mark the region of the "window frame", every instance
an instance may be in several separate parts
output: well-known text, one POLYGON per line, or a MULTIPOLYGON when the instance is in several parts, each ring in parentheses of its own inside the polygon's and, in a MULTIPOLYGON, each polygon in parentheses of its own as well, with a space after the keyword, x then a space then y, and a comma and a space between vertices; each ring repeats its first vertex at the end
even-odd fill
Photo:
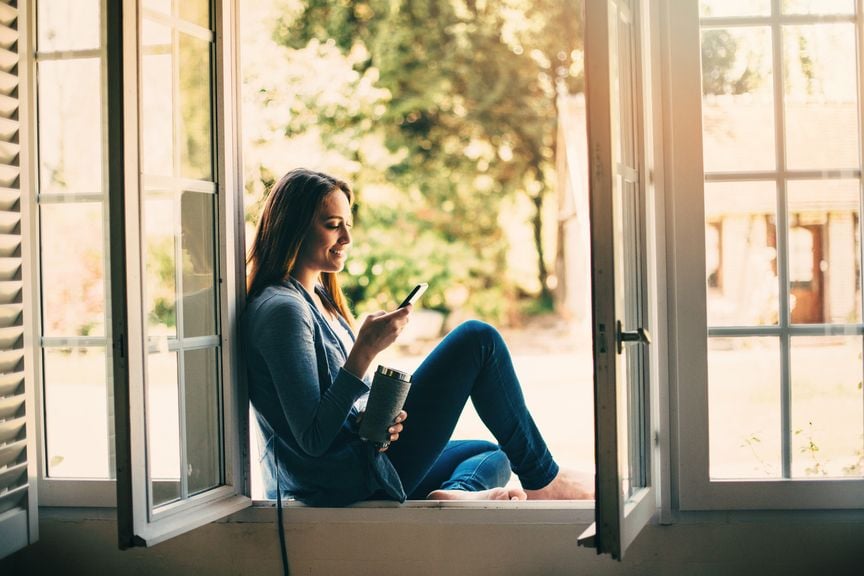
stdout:
POLYGON ((146 391, 144 374, 147 350, 144 339, 143 288, 141 281, 141 213, 139 205, 142 180, 140 161, 140 62, 139 37, 141 22, 141 8, 137 0, 124 0, 108 8, 108 30, 122 29, 122 37, 111 35, 108 53, 120 58, 110 70, 122 73, 122 83, 115 74, 115 83, 109 85, 109 105, 122 103, 123 118, 115 127, 122 142, 122 174, 115 174, 112 188, 112 245, 124 247, 117 251, 112 271, 113 321, 118 339, 114 345, 117 448, 118 539, 121 548, 152 545, 250 506, 252 501, 246 495, 247 466, 243 462, 246 451, 240 439, 242 431, 249 428, 244 416, 246 403, 239 386, 236 343, 231 332, 241 309, 242 290, 238 292, 238 282, 246 276, 238 273, 245 260, 238 257, 244 249, 237 218, 227 218, 237 211, 242 185, 237 169, 240 165, 237 146, 236 53, 236 5, 234 0, 212 1, 214 24, 214 115, 216 130, 213 136, 216 171, 214 175, 218 194, 219 262, 221 273, 219 285, 222 326, 221 338, 223 438, 224 484, 179 502, 165 505, 152 513, 149 504, 149 475, 147 469, 146 391))
MULTIPOLYGON (((38 436, 37 451, 39 506, 116 507, 116 486, 114 478, 96 478, 82 479, 49 477, 47 469, 45 393, 44 370, 42 315, 41 236, 38 211, 41 201, 36 194, 38 188, 34 184, 30 189, 30 201, 34 209, 29 220, 31 231, 28 236, 34 266, 33 279, 28 290, 34 303, 28 321, 34 335, 34 385, 38 436)), ((31 47, 26 54, 34 56, 25 60, 31 75, 27 87, 30 97, 27 103, 33 113, 28 115, 27 132, 33 135, 30 156, 34 160, 28 175, 34 183, 39 181, 38 94, 37 69, 37 20, 38 2, 26 2, 29 13, 28 32, 31 47)), ((102 203, 104 231, 103 244, 107 250, 104 259, 106 296, 104 304, 106 320, 110 320, 111 314, 110 294, 108 288, 110 276, 110 255, 108 204, 109 175, 103 168, 103 191, 99 199, 102 203)), ((100 73, 103 102, 101 114, 104 122, 108 119, 107 101, 105 91, 107 44, 104 25, 100 21, 100 42, 98 47, 74 52, 76 56, 82 53, 92 53, 100 58, 100 73)), ((105 335, 97 339, 104 342, 106 364, 110 364, 111 330, 110 322, 106 322, 105 335)), ((102 158, 107 166, 109 156, 107 141, 107 129, 103 129, 103 145, 102 158)), ((49 60, 63 60, 70 54, 62 52, 52 54, 49 60)), ((100 16, 104 23, 106 0, 100 0, 100 16)), ((110 388, 112 383, 106 372, 106 386, 110 388)), ((109 412, 109 431, 112 426, 113 414, 109 412)), ((63 197, 48 202, 64 202, 63 197)), ((106 406, 109 411, 114 408, 106 406)))
MULTIPOLYGON (((669 136, 664 140, 667 151, 667 172, 672 184, 668 189, 667 210, 671 224, 666 246, 669 270, 670 330, 669 354, 675 411, 677 415, 676 454, 677 503, 680 510, 751 510, 852 509, 861 508, 864 501, 864 479, 804 480, 800 479, 756 480, 711 480, 709 474, 708 397, 707 345, 708 339, 704 199, 705 175, 702 150, 701 24, 697 0, 682 2, 669 12, 665 34, 669 47, 665 52, 665 67, 668 71, 666 108, 676 112, 669 116, 669 136)), ((856 32, 858 36, 858 72, 862 75, 862 1, 856 1, 856 32)), ((862 103, 862 91, 859 85, 859 116, 862 103)))

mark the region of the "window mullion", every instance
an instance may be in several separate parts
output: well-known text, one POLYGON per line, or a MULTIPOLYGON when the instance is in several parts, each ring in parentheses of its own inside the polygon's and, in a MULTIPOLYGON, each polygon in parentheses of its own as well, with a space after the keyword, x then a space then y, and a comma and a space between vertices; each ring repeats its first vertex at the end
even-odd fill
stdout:
POLYGON ((785 98, 783 82, 783 28, 780 20, 782 0, 771 0, 771 36, 774 98, 775 106, 775 135, 777 210, 776 232, 778 297, 778 322, 780 329, 780 379, 781 473, 782 478, 791 478, 791 411, 790 338, 789 332, 790 316, 788 289, 789 285, 788 240, 789 229, 786 179, 785 128, 785 98))

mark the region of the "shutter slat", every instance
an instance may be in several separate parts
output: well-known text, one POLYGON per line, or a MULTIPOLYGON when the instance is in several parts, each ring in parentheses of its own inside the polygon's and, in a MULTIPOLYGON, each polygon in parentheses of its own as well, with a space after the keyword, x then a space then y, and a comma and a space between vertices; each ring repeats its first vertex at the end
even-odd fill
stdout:
POLYGON ((0 187, 0 211, 4 211, 19 212, 20 198, 20 193, 17 189, 5 187, 0 187))
POLYGON ((26 498, 28 491, 27 483, 23 485, 4 493, 0 494, 0 515, 14 508, 25 507, 26 505, 26 498))
POLYGON ((24 395, 17 395, 4 398, 0 398, 0 421, 8 420, 24 416, 24 395))
POLYGON ((21 280, 21 263, 20 258, 0 258, 0 282, 17 281, 21 280))
POLYGON ((14 234, 20 238, 19 226, 21 221, 20 213, 0 211, 0 234, 7 235, 14 234))
POLYGON ((0 375, 0 397, 5 396, 9 396, 13 394, 23 394, 23 374, 10 373, 12 374, 6 374, 0 375))
POLYGON ((25 438, 25 433, 26 417, 21 417, 16 419, 0 422, 0 446, 21 440, 25 438))
POLYGON ((22 486, 26 486, 27 480, 27 464, 26 461, 4 469, 0 469, 0 497, 6 492, 22 486))
POLYGON ((18 13, 17 8, 6 3, 0 3, 0 22, 3 26, 17 30, 17 24, 18 13))
POLYGON ((15 326, 23 326, 22 311, 22 306, 19 304, 8 304, 6 305, 0 305, 0 328, 5 328, 15 326))
POLYGON ((10 95, 14 93, 18 86, 18 77, 8 71, 0 69, 0 93, 7 95, 10 95))
MULTIPOLYGON (((21 348, 23 345, 23 327, 9 327, 7 328, 0 328, 0 350, 17 349, 21 348)), ((0 390, 0 397, 7 395, 3 394, 0 390)))
POLYGON ((23 355, 23 349, 17 350, 0 350, 0 374, 7 374, 16 373, 22 371, 23 355))
MULTIPOLYGON (((8 165, 19 166, 19 159, 20 147, 18 143, 14 142, 10 142, 0 141, 0 163, 8 165)), ((0 99, 0 105, 2 105, 2 99, 0 99)))
POLYGON ((0 258, 15 257, 20 256, 20 236, 0 233, 0 258))
POLYGON ((4 468, 26 462, 26 440, 22 440, 0 447, 0 471, 4 468))

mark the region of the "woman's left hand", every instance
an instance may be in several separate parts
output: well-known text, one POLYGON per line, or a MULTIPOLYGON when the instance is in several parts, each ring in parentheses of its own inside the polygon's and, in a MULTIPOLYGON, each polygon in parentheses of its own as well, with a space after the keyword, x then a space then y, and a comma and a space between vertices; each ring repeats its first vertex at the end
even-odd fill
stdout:
POLYGON ((379 448, 379 452, 385 452, 389 447, 389 445, 397 440, 404 427, 402 423, 407 419, 407 412, 401 409, 399 413, 395 418, 393 424, 389 427, 388 431, 390 435, 389 443, 379 448))

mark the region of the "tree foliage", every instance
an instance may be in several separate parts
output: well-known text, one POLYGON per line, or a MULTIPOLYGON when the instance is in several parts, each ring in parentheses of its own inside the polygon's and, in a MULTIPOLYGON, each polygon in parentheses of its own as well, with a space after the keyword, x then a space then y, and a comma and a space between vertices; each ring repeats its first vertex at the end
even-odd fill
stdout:
MULTIPOLYGON (((292 126, 289 130, 317 129, 328 146, 357 163, 353 180, 358 191, 358 229, 375 232, 364 236, 364 243, 387 252, 391 275, 410 277, 412 268, 424 280, 434 270, 457 278, 471 293, 475 303, 512 291, 502 272, 506 264, 506 236, 499 222, 504 199, 524 194, 535 208, 530 223, 534 230, 540 298, 548 298, 546 260, 541 239, 543 202, 554 187, 554 163, 558 92, 581 91, 581 3, 564 0, 459 0, 436 2, 425 0, 306 0, 299 11, 286 11, 275 25, 275 39, 295 52, 328 45, 349 56, 358 78, 372 78, 382 98, 351 110, 321 106, 317 99, 306 103, 315 113, 306 126, 292 126), (401 199, 371 208, 367 189, 386 184, 401 191, 401 199), (390 154, 384 163, 371 158, 364 144, 372 134, 381 138, 390 154), (432 247, 424 262, 417 261, 423 245, 432 247)), ((356 283, 348 288, 360 300, 379 294, 374 272, 382 255, 369 253, 353 270, 356 283)), ((446 308, 445 296, 430 290, 428 298, 446 308)), ((502 311, 493 305, 490 315, 502 311)), ((319 72, 313 61, 312 73, 319 72)))

